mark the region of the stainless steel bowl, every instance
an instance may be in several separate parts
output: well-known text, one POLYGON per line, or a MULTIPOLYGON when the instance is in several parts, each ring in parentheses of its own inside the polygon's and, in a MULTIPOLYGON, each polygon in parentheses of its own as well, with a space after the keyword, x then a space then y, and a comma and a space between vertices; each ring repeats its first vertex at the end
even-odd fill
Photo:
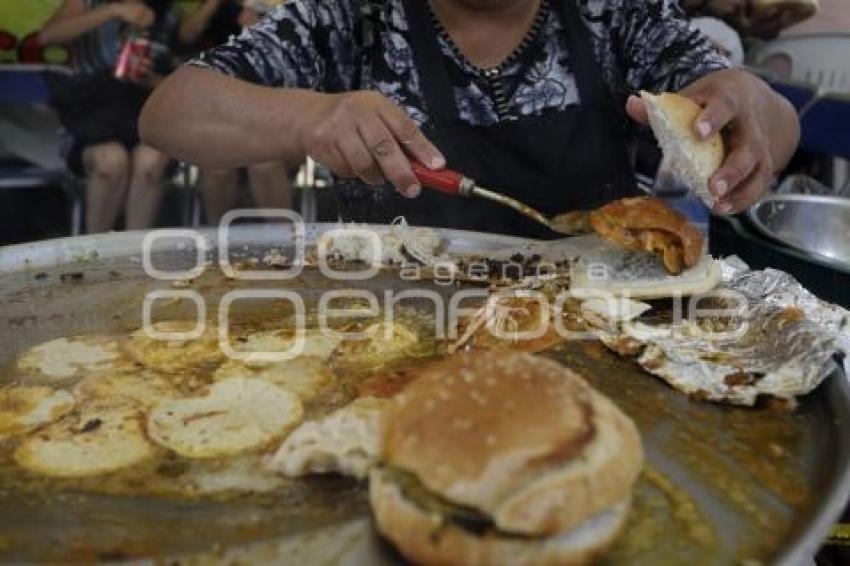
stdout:
POLYGON ((761 233, 785 245, 796 249, 827 262, 838 268, 850 271, 850 199, 837 197, 806 195, 776 195, 767 198, 756 205, 748 212, 750 220, 761 233))

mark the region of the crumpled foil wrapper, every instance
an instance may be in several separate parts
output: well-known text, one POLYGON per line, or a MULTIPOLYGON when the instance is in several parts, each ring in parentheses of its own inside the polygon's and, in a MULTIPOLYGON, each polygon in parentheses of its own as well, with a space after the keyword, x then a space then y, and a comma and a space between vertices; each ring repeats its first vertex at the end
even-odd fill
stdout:
MULTIPOLYGON (((676 324, 653 321, 651 325, 642 323, 610 324, 594 333, 611 348, 620 352, 626 340, 640 344, 642 350, 637 362, 645 369, 686 393, 710 400, 741 405, 753 405, 761 395, 791 399, 810 393, 837 368, 834 360, 837 353, 844 352, 845 368, 850 369, 850 312, 819 299, 788 274, 774 269, 752 270, 736 256, 719 260, 722 277, 722 288, 743 295, 745 305, 735 322, 745 324, 747 330, 725 337, 722 330, 707 331, 700 325, 686 319, 676 324)), ((550 262, 570 258, 587 262, 589 257, 613 266, 613 272, 635 277, 635 270, 644 278, 662 280, 669 277, 654 258, 645 254, 646 261, 625 265, 619 265, 635 255, 602 246, 593 238, 574 238, 569 240, 539 244, 522 250, 505 250, 505 257, 511 252, 538 253, 550 262)))
POLYGON ((797 307, 804 313, 807 321, 819 329, 825 338, 831 339, 836 350, 843 352, 846 357, 850 356, 850 311, 820 299, 806 289, 788 273, 773 269, 758 271, 751 270, 738 258, 734 256, 720 261, 723 273, 724 287, 740 292, 756 303, 779 308, 797 307))
POLYGON ((752 271, 736 257, 721 261, 723 276, 723 289, 738 293, 739 316, 726 321, 728 328, 705 328, 689 320, 673 325, 626 324, 622 328, 623 335, 646 346, 637 361, 640 365, 682 391, 701 398, 741 405, 753 405, 761 395, 793 400, 810 392, 835 370, 834 356, 839 352, 850 353, 850 312, 818 299, 789 274, 773 269, 752 271))
MULTIPOLYGON (((751 406, 762 396, 793 399, 811 392, 836 369, 836 353, 844 352, 846 368, 850 357, 850 312, 819 299, 788 274, 774 269, 752 270, 736 256, 718 260, 721 273, 720 289, 739 294, 737 303, 723 299, 721 309, 739 303, 742 296, 745 307, 733 316, 723 315, 714 320, 667 320, 651 313, 633 322, 611 321, 593 329, 594 334, 613 350, 628 355, 637 355, 637 361, 646 370, 686 393, 706 400, 751 406), (730 332, 723 326, 731 324, 746 331, 730 332)), ((557 262, 569 259, 578 266, 595 263, 608 266, 607 276, 619 276, 626 280, 673 281, 680 285, 682 278, 671 278, 656 259, 646 253, 631 253, 612 247, 594 235, 549 242, 542 242, 491 252, 487 256, 508 258, 514 253, 538 255, 547 261, 557 262)), ((683 308, 687 313, 688 301, 685 297, 683 308)))

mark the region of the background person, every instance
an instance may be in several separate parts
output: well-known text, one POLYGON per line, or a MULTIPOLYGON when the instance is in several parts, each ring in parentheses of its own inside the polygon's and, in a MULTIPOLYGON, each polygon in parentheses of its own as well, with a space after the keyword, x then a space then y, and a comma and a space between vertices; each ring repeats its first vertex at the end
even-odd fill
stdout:
MULTIPOLYGON (((185 18, 180 27, 179 37, 182 44, 196 46, 199 50, 211 48, 227 42, 230 37, 239 33, 242 27, 253 25, 274 8, 282 0, 248 0, 241 4, 234 0, 204 0, 197 10, 185 18)), ((255 205, 259 208, 293 208, 293 187, 285 164, 279 161, 248 165, 245 169, 255 205)), ((218 223, 224 214, 237 206, 240 175, 240 169, 220 169, 205 167, 200 170, 199 188, 203 197, 207 219, 210 223, 218 223)))
POLYGON ((819 8, 817 13, 810 18, 783 30, 781 35, 788 36, 817 33, 850 33, 850 3, 846 0, 819 0, 819 8))
POLYGON ((165 154, 140 142, 137 129, 138 117, 150 91, 172 68, 166 46, 178 24, 169 0, 65 0, 41 31, 40 40, 46 45, 65 45, 70 51, 70 75, 52 74, 48 80, 53 104, 65 129, 70 137, 64 152, 69 167, 73 172, 86 177, 86 228, 89 234, 113 230, 123 207, 127 229, 144 229, 152 226, 158 212, 163 190, 163 178, 169 159, 165 154), (118 80, 113 76, 119 53, 125 39, 130 33, 145 30, 156 47, 157 56, 142 63, 140 73, 130 80, 118 80))
POLYGON ((837 22, 848 22, 847 0, 789 0, 778 5, 773 2, 764 2, 757 0, 682 0, 683 7, 693 16, 709 16, 721 18, 731 25, 745 38, 753 38, 767 40, 777 37, 783 30, 796 28, 814 30, 810 22, 819 20, 824 22, 827 17, 835 17, 837 22))
MULTIPOLYGON (((813 34, 824 34, 835 33, 850 34, 850 0, 819 0, 819 10, 814 16, 798 24, 785 28, 779 33, 779 37, 792 37, 813 34)), ((786 79, 791 77, 793 62, 787 55, 777 54, 764 62, 764 66, 780 77, 786 79)))
POLYGON ((737 31, 721 19, 713 17, 696 17, 691 20, 691 24, 694 29, 698 30, 707 36, 718 50, 727 58, 734 67, 740 67, 744 64, 745 54, 742 40, 737 31))

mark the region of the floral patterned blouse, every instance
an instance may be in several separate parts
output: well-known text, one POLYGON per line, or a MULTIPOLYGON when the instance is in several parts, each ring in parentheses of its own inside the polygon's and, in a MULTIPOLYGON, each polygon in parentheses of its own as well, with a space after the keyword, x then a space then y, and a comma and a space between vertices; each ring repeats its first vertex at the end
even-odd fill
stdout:
MULTIPOLYGON (((311 89, 330 93, 363 89, 378 90, 404 108, 420 125, 428 122, 428 112, 422 96, 421 78, 415 66, 408 38, 408 23, 401 0, 290 0, 257 24, 189 63, 196 66, 210 68, 259 85, 311 89)), ((691 29, 677 0, 576 0, 592 37, 593 46, 615 100, 623 103, 628 94, 640 90, 661 91, 678 90, 705 74, 728 67, 728 63, 705 36, 691 29)), ((470 64, 444 33, 440 37, 441 49, 448 62, 461 120, 475 126, 486 126, 521 116, 540 115, 580 103, 557 2, 574 0, 550 0, 551 5, 535 38, 500 70, 501 83, 497 89, 486 71, 470 64), (503 96, 497 105, 496 94, 503 96)))

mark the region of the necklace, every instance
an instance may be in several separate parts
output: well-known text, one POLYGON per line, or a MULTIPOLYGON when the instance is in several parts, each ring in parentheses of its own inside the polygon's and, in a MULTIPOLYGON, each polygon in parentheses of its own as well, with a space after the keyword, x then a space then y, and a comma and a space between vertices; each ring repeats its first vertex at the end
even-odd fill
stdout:
POLYGON ((451 50, 456 58, 464 63, 486 80, 492 93, 499 119, 504 120, 509 118, 509 102, 503 79, 504 72, 526 53, 530 46, 535 43, 548 18, 549 12, 549 0, 541 0, 539 8, 530 28, 516 48, 497 66, 486 68, 475 65, 468 59, 454 42, 430 4, 429 9, 431 21, 439 36, 451 50))

